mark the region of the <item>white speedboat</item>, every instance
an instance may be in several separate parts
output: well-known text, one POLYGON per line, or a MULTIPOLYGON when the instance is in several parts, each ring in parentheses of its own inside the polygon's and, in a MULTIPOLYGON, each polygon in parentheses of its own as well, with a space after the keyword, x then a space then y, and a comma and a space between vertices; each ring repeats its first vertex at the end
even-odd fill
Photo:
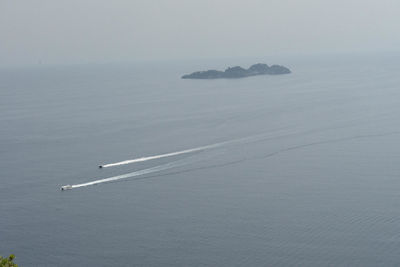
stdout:
POLYGON ((61 191, 68 190, 72 189, 72 186, 70 185, 66 185, 64 186, 63 186, 59 189, 63 190, 61 191))

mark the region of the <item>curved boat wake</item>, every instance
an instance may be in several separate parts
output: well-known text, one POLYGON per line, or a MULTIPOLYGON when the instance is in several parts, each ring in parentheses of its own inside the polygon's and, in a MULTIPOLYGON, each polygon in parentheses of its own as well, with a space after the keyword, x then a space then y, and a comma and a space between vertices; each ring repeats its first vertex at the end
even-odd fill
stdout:
POLYGON ((100 184, 103 183, 107 183, 116 181, 126 179, 133 177, 154 173, 169 169, 178 167, 190 164, 192 162, 187 159, 185 159, 179 160, 164 164, 149 168, 129 173, 121 175, 119 175, 107 178, 96 180, 84 183, 72 185, 66 185, 61 187, 61 190, 68 190, 83 187, 100 184))
POLYGON ((163 154, 152 156, 144 157, 128 160, 121 161, 119 162, 102 165, 99 165, 99 168, 106 168, 110 167, 123 165, 141 162, 158 159, 175 156, 186 154, 203 151, 208 149, 215 148, 219 146, 221 146, 227 143, 228 142, 221 142, 223 143, 218 143, 210 145, 194 148, 180 151, 163 154))
MULTIPOLYGON (((307 147, 352 140, 377 137, 382 137, 390 135, 400 134, 399 130, 393 132, 379 133, 373 134, 357 135, 346 137, 324 140, 298 145, 287 147, 264 155, 236 160, 229 162, 207 166, 186 170, 178 171, 173 173, 189 172, 200 169, 206 169, 220 167, 239 163, 245 161, 255 159, 269 158, 288 151, 306 148, 307 147)), ((166 170, 190 164, 193 163, 186 158, 157 166, 141 170, 125 174, 79 184, 71 185, 65 185, 61 187, 61 190, 68 190, 83 187, 116 181, 133 177, 160 172, 166 170)), ((207 149, 213 147, 219 146, 229 142, 224 142, 213 145, 192 149, 155 156, 146 158, 152 158, 157 157, 157 158, 183 154, 207 149)), ((163 175, 154 175, 158 177, 163 175)))
POLYGON ((164 158, 193 153, 212 149, 220 147, 231 144, 260 142, 275 139, 279 139, 288 137, 292 136, 308 134, 312 133, 341 128, 344 127, 349 127, 347 126, 331 127, 319 129, 315 129, 297 132, 289 133, 281 132, 289 127, 283 127, 274 131, 266 133, 262 133, 254 135, 222 142, 198 147, 179 151, 162 154, 151 156, 141 157, 139 158, 126 160, 118 162, 101 165, 97 166, 100 168, 105 168, 118 166, 142 162, 164 158), (278 135, 275 133, 280 133, 278 135))

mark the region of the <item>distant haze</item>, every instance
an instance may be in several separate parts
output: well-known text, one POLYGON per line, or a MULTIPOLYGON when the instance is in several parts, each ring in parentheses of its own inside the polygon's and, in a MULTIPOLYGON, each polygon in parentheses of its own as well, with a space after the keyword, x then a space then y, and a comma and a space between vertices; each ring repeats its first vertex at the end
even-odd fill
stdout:
POLYGON ((239 56, 244 57, 264 56, 284 54, 369 51, 396 51, 400 45, 400 1, 396 0, 269 0, 249 0, 245 1, 211 0, 192 1, 188 0, 160 0, 156 1, 122 0, 71 0, 65 1, 43 0, 1 0, 0 5, 0 65, 47 64, 79 63, 166 59, 189 59, 239 56))

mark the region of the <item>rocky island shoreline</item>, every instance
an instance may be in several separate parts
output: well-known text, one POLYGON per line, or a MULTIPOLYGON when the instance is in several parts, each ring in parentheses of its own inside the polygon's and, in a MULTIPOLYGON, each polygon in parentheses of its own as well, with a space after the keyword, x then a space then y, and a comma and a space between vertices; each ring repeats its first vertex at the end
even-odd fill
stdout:
POLYGON ((201 71, 194 72, 190 74, 184 75, 180 78, 185 79, 208 79, 231 78, 241 78, 259 75, 275 75, 288 74, 292 72, 289 69, 283 66, 279 65, 275 65, 269 66, 266 64, 259 63, 251 66, 247 69, 245 69, 239 66, 231 67, 228 68, 224 71, 213 70, 201 71))

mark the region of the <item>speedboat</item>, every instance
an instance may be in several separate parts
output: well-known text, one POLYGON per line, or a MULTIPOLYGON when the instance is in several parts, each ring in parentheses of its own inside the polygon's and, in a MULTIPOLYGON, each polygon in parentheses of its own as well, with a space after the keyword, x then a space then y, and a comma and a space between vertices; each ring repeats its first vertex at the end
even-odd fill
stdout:
POLYGON ((63 191, 65 190, 69 190, 72 189, 72 186, 70 185, 67 185, 63 186, 59 189, 63 191))
POLYGON ((103 168, 103 166, 101 165, 99 165, 98 168, 103 168))

